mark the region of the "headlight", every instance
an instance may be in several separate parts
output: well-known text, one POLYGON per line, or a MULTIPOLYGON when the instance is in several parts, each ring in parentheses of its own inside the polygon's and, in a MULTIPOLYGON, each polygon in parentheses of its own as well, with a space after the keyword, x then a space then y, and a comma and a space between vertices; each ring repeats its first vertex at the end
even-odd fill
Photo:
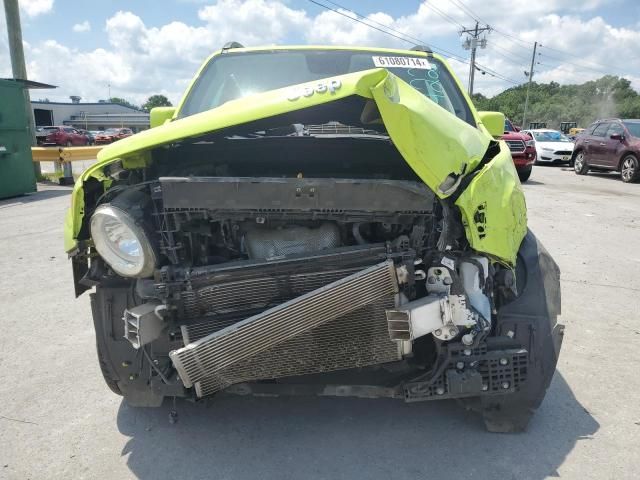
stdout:
POLYGON ((527 147, 531 147, 535 146, 535 141, 533 140, 529 140, 525 142, 525 144, 527 147))
POLYGON ((142 228, 136 224, 135 220, 123 210, 108 204, 103 204, 96 209, 91 219, 91 233, 96 250, 109 265, 119 274, 126 277, 137 277, 142 278, 150 276, 155 268, 156 258, 153 248, 142 228))
POLYGON ((555 150, 551 148, 545 148, 547 147, 541 149, 544 151, 548 152, 552 152, 555 150))

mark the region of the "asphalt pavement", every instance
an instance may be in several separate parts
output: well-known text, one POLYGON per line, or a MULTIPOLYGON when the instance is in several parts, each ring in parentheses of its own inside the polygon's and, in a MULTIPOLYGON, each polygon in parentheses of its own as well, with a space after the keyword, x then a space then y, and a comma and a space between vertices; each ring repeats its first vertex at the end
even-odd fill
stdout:
POLYGON ((37 194, 0 201, 0 303, 2 313, 0 343, 0 478, 5 479, 291 479, 538 479, 559 477, 567 479, 638 479, 640 442, 640 184, 624 185, 617 176, 606 174, 581 177, 560 167, 535 167, 530 181, 525 185, 530 225, 561 267, 565 337, 558 370, 545 400, 525 434, 507 435, 486 433, 479 417, 463 410, 453 401, 407 404, 400 401, 333 398, 291 398, 219 396, 200 406, 178 401, 179 423, 168 423, 169 403, 158 409, 131 409, 104 385, 97 362, 88 295, 74 299, 70 264, 62 248, 63 215, 70 202, 70 188, 41 185, 37 194))

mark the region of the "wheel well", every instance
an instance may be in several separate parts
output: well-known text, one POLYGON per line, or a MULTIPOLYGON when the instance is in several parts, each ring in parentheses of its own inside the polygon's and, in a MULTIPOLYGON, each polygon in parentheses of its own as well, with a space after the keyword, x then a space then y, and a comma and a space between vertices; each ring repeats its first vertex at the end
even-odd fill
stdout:
POLYGON ((621 168, 622 161, 626 156, 631 155, 636 158, 637 161, 638 159, 638 155, 634 152, 629 150, 624 152, 623 152, 619 159, 617 166, 617 170, 620 170, 621 168))
POLYGON ((574 150, 572 154, 572 160, 574 160, 577 154, 583 151, 583 148, 579 148, 575 150, 574 150))

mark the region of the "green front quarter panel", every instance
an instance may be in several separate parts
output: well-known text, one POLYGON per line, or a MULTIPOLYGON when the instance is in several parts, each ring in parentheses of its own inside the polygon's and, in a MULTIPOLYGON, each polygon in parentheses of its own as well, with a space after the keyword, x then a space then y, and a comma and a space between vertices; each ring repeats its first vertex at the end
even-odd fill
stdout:
MULTIPOLYGON (((447 198, 458 185, 445 184, 446 178, 460 178, 474 171, 479 165, 491 142, 491 137, 486 131, 472 126, 445 110, 400 79, 390 73, 385 80, 373 88, 372 92, 388 132, 404 159, 425 183, 441 198, 447 198)), ((467 239, 472 248, 510 266, 514 266, 517 252, 527 230, 526 205, 520 182, 509 150, 504 142, 500 142, 500 152, 481 168, 455 202, 460 209, 467 239)))
MULTIPOLYGON (((83 173, 76 183, 72 197, 72 207, 65 225, 65 248, 68 253, 76 248, 84 210, 83 183, 92 177, 102 182, 107 189, 109 181, 101 172, 104 166, 121 158, 124 168, 138 168, 149 162, 151 149, 191 137, 195 137, 252 121, 328 103, 354 95, 370 99, 374 102, 394 144, 405 160, 421 179, 443 200, 454 194, 464 178, 478 168, 492 139, 483 126, 474 127, 436 104, 399 78, 383 69, 373 69, 325 79, 327 83, 339 81, 340 87, 331 92, 326 90, 309 95, 291 96, 292 89, 316 88, 317 81, 262 93, 228 102, 218 108, 167 123, 115 143, 99 152, 98 163, 83 173)), ((508 265, 513 265, 519 245, 526 232, 526 208, 519 182, 508 151, 502 141, 500 154, 483 166, 456 201, 461 210, 468 240, 472 248, 508 265)))
POLYGON ((468 242, 474 249, 512 267, 515 266, 517 253, 527 230, 527 218, 525 197, 508 148, 501 140, 499 153, 481 169, 454 203, 460 208, 468 242))

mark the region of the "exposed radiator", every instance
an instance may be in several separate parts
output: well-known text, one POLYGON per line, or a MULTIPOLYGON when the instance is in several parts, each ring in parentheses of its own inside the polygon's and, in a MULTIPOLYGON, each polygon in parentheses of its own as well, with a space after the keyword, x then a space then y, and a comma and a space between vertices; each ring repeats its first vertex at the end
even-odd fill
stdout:
POLYGON ((214 385, 210 388, 204 386, 206 382, 216 382, 215 375, 228 368, 320 326, 375 302, 391 297, 398 291, 395 268, 391 260, 372 266, 286 302, 204 337, 170 353, 170 357, 185 386, 192 387, 197 382, 203 382, 199 386, 200 393, 221 387, 214 385))
MULTIPOLYGON (((225 368, 206 378, 195 383, 196 394, 200 397, 210 395, 233 384, 264 379, 272 379, 293 376, 322 373, 395 361, 400 359, 398 343, 390 340, 386 326, 385 309, 394 307, 394 297, 389 297, 383 300, 373 303, 301 334, 247 359, 225 368)), ((216 328, 215 321, 187 328, 192 339, 201 335, 208 329, 216 328)))
POLYGON ((354 267, 296 274, 274 274, 198 287, 181 293, 186 318, 196 318, 208 315, 218 315, 237 310, 241 308, 245 310, 263 310, 271 306, 281 303, 345 277, 362 269, 360 265, 359 267, 354 267))

